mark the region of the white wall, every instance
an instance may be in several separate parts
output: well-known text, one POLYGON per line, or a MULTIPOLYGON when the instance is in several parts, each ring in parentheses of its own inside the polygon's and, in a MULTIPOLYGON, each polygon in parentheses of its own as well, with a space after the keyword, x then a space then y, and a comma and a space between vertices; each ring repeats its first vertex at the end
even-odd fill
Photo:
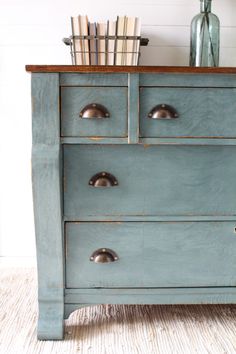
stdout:
MULTIPOLYGON (((70 34, 70 15, 88 14, 91 21, 101 21, 121 15, 140 16, 142 21, 142 35, 150 38, 149 46, 142 50, 141 64, 152 65, 188 65, 189 45, 189 25, 193 16, 199 11, 199 0, 122 0, 118 1, 106 0, 86 0, 82 1, 68 0, 1 0, 0 5, 0 106, 1 110, 0 119, 1 124, 0 153, 1 168, 0 179, 0 256, 5 257, 24 256, 34 256, 35 252, 31 192, 30 159, 31 140, 30 75, 25 72, 24 64, 71 64, 68 50, 60 40, 70 34)), ((221 21, 221 66, 236 66, 236 0, 213 0, 213 10, 219 17, 221 21)))

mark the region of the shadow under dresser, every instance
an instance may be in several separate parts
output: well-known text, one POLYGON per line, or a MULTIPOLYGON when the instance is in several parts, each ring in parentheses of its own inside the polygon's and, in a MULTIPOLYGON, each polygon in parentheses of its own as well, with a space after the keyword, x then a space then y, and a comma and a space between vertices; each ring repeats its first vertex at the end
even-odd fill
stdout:
POLYGON ((63 339, 64 321, 77 308, 99 304, 183 304, 236 303, 236 68, 143 67, 51 66, 27 65, 26 70, 32 73, 32 126, 33 130, 32 171, 38 274, 38 300, 39 306, 38 339, 63 339))

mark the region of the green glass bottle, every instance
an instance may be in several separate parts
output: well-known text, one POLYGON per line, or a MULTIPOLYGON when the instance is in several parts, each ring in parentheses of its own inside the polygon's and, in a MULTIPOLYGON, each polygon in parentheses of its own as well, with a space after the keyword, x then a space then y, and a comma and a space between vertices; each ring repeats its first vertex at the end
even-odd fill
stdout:
POLYGON ((214 67, 219 66, 219 54, 220 32, 220 22, 218 18, 215 14, 211 13, 211 0, 200 0, 201 6, 201 12, 193 18, 191 25, 191 32, 190 55, 190 66, 204 67, 214 67))

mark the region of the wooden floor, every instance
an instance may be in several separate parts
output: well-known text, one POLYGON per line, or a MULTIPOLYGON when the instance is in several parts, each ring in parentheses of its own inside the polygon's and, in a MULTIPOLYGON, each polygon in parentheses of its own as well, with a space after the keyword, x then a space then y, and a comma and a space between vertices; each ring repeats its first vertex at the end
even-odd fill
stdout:
POLYGON ((37 341, 36 336, 37 307, 36 298, 36 273, 34 268, 14 268, 0 267, 0 354, 14 354, 61 353, 68 354, 73 353, 96 354, 153 354, 172 354, 176 353, 187 354, 193 353, 236 354, 236 306, 232 305, 190 306, 137 306, 133 305, 123 306, 100 305, 75 311, 66 322, 66 333, 64 341, 37 341))

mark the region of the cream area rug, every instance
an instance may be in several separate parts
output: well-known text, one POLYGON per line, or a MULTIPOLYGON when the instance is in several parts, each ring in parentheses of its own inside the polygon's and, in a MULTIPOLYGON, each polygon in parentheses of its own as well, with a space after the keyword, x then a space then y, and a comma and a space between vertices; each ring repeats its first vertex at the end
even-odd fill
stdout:
POLYGON ((153 306, 149 305, 101 305, 83 308, 72 313, 69 319, 65 321, 65 339, 61 341, 38 341, 36 336, 37 316, 37 291, 36 272, 35 268, 12 268, 4 266, 0 268, 0 354, 36 354, 40 353, 47 354, 53 353, 114 354, 189 354, 194 353, 205 354, 236 354, 236 305, 153 306))

